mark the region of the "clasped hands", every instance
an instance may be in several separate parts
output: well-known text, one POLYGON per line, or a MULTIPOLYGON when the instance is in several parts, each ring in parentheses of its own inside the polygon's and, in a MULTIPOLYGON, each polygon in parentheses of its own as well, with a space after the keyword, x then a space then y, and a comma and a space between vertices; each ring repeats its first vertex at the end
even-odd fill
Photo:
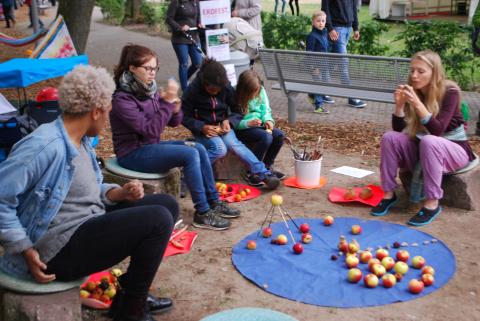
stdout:
POLYGON ((231 130, 230 124, 228 119, 222 121, 219 125, 204 125, 202 129, 202 133, 207 137, 209 138, 221 135, 227 133, 231 130))
POLYGON ((404 84, 405 85, 399 85, 395 91, 394 96, 396 108, 395 115, 399 116, 404 114, 405 104, 408 103, 409 105, 415 112, 418 116, 422 117, 426 114, 428 114, 428 112, 412 86, 404 84))
POLYGON ((177 113, 180 111, 181 107, 181 101, 179 97, 178 98, 179 85, 178 83, 175 79, 171 78, 167 80, 167 85, 165 89, 161 87, 159 91, 160 96, 166 101, 175 105, 174 110, 173 108, 173 113, 177 113))

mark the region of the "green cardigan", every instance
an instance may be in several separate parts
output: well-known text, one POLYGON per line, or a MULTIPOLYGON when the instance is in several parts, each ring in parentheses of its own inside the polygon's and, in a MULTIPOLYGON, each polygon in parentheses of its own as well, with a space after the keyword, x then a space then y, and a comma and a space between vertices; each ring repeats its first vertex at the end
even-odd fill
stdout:
POLYGON ((268 121, 275 123, 272 117, 268 97, 265 90, 263 86, 262 86, 258 97, 256 97, 248 102, 248 112, 243 118, 235 129, 245 129, 249 128, 248 122, 252 120, 257 119, 261 120, 263 125, 268 121))

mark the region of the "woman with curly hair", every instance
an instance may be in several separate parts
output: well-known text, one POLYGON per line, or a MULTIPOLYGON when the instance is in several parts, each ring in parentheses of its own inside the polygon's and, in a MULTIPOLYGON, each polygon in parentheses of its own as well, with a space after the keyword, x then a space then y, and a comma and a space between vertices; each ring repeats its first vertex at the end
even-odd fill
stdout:
POLYGON ((93 150, 90 144, 90 137, 96 136, 104 127, 111 109, 111 99, 115 86, 111 77, 105 69, 88 66, 78 66, 64 77, 59 88, 59 100, 63 115, 51 123, 42 125, 15 145, 7 160, 0 164, 0 175, 2 179, 0 190, 0 244, 6 251, 0 259, 0 269, 15 277, 33 279, 44 284, 54 280, 71 281, 111 267, 130 256, 128 271, 119 278, 121 288, 116 295, 110 311, 115 321, 154 321, 150 313, 168 310, 173 305, 171 300, 149 296, 148 291, 160 264, 179 211, 178 205, 172 197, 160 194, 144 196, 143 185, 135 180, 120 186, 113 184, 105 184, 93 150))
POLYGON ((381 159, 380 168, 382 188, 386 191, 384 198, 370 213, 375 216, 382 216, 387 214, 389 210, 397 201, 397 197, 394 191, 397 186, 396 179, 398 168, 406 169, 413 173, 412 188, 410 189, 411 199, 415 201, 425 197, 424 205, 417 214, 409 220, 408 224, 416 226, 425 225, 431 222, 442 210, 439 201, 443 196, 443 191, 441 187, 442 174, 455 171, 468 165, 475 157, 470 147, 464 127, 464 121, 460 108, 461 99, 459 86, 452 81, 446 79, 442 65, 441 59, 437 53, 427 50, 416 53, 412 58, 408 84, 400 85, 395 92, 395 108, 392 118, 393 131, 384 134, 381 143, 381 159))

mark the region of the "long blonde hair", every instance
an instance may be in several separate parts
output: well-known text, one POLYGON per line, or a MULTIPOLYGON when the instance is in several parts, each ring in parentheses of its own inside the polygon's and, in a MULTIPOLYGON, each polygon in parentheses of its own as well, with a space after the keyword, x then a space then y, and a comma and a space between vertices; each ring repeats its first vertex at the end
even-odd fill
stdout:
MULTIPOLYGON (((458 85, 454 82, 446 79, 440 56, 436 53, 430 50, 424 50, 416 53, 411 60, 412 64, 416 60, 420 60, 426 63, 432 70, 432 77, 429 84, 427 86, 426 94, 424 94, 419 90, 414 90, 427 109, 432 115, 434 118, 439 112, 441 103, 448 88, 453 87, 460 91, 458 85)), ((405 107, 405 119, 407 123, 407 134, 413 139, 417 133, 424 130, 424 126, 421 124, 420 120, 413 107, 407 103, 405 107)), ((412 86, 411 73, 409 73, 408 84, 412 86)), ((457 106, 460 108, 460 98, 457 106)))
POLYGON ((260 90, 262 85, 261 79, 257 72, 251 69, 250 69, 241 73, 239 77, 235 92, 236 92, 236 101, 240 108, 241 113, 244 115, 248 113, 248 105, 249 101, 255 98, 259 97, 260 90))

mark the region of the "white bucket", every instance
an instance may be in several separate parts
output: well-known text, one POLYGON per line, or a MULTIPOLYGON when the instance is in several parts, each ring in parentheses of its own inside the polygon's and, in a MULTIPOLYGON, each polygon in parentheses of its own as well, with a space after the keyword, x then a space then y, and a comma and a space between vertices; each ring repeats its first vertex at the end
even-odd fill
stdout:
POLYGON ((320 181, 321 166, 322 162, 322 157, 321 159, 310 161, 304 161, 295 159, 295 175, 298 185, 306 187, 314 187, 319 185, 320 181))

